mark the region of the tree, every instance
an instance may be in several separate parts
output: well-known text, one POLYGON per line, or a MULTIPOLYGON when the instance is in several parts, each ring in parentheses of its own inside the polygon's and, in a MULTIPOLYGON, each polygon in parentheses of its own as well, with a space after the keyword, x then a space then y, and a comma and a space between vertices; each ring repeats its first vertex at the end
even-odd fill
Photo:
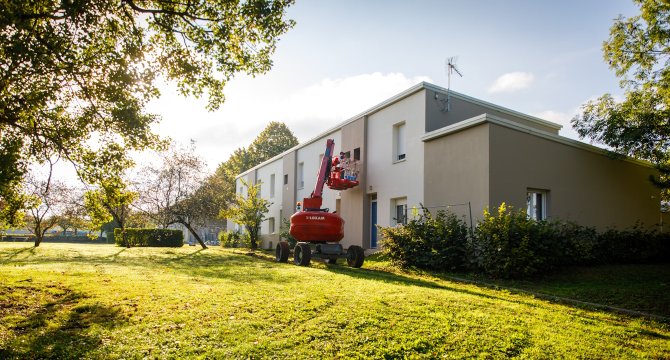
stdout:
POLYGON ((5 212, 7 204, 19 201, 17 179, 25 176, 27 163, 47 161, 51 156, 57 155, 74 163, 81 174, 99 161, 99 150, 114 146, 122 150, 119 157, 110 159, 123 162, 129 151, 159 147, 160 141, 150 128, 159 118, 144 111, 148 100, 159 96, 156 79, 175 81, 181 94, 199 97, 206 93, 209 97, 208 109, 216 109, 224 100, 224 86, 238 71, 253 75, 268 72, 279 37, 294 25, 294 21, 285 19, 285 12, 293 0, 251 0, 247 1, 219 0, 179 1, 157 0, 138 1, 130 0, 45 1, 6 0, 0 7, 0 200, 5 212))
POLYGON ((126 234, 127 220, 130 216, 130 206, 137 197, 137 193, 130 191, 125 183, 114 180, 106 181, 102 180, 100 184, 99 188, 87 191, 84 195, 84 205, 91 220, 91 224, 93 228, 101 228, 112 220, 121 229, 122 237, 122 241, 128 248, 130 245, 126 239, 126 234))
POLYGON ((263 131, 257 136, 249 147, 249 154, 251 166, 255 166, 278 155, 291 148, 298 145, 298 140, 290 130, 284 123, 274 121, 269 123, 263 131))
POLYGON ((248 188, 247 197, 237 194, 233 205, 222 212, 222 217, 228 218, 232 220, 236 223, 244 226, 250 237, 251 250, 257 249, 261 223, 265 220, 265 215, 268 211, 269 207, 272 204, 259 196, 260 188, 260 184, 249 184, 242 180, 243 185, 248 188))
POLYGON ((582 138, 586 137, 608 146, 617 154, 632 156, 650 161, 659 169, 660 175, 651 180, 663 189, 667 198, 670 184, 670 5, 667 1, 653 0, 633 0, 641 9, 641 14, 630 18, 618 17, 610 29, 610 38, 602 44, 604 57, 621 80, 619 85, 626 91, 623 101, 617 101, 610 93, 583 105, 581 114, 572 119, 572 124, 582 138))
POLYGON ((38 247, 41 244, 47 231, 55 226, 58 220, 57 214, 59 209, 63 204, 68 194, 69 190, 64 183, 52 179, 52 174, 53 164, 50 164, 49 172, 46 180, 39 179, 37 175, 31 174, 26 177, 26 187, 28 209, 25 216, 26 226, 35 237, 34 247, 38 247))
POLYGON ((82 192, 78 189, 70 188, 62 200, 59 213, 55 215, 56 223, 63 231, 63 235, 66 235, 68 229, 72 229, 75 236, 76 236, 79 229, 89 228, 90 224, 86 217, 83 201, 84 197, 82 192))
POLYGON ((192 142, 189 148, 180 148, 174 145, 168 150, 162 153, 160 162, 146 166, 142 172, 144 178, 140 181, 139 188, 141 209, 153 219, 161 227, 166 228, 173 224, 180 224, 186 227, 204 249, 208 248, 193 227, 203 224, 209 218, 214 218, 219 210, 218 196, 205 182, 205 164, 202 159, 195 154, 195 146, 192 142))
POLYGON ((236 192, 235 177, 242 172, 290 149, 298 144, 298 140, 295 136, 285 124, 277 122, 271 122, 255 139, 247 148, 240 148, 234 151, 228 160, 220 164, 212 178, 212 182, 219 181, 210 185, 214 187, 217 187, 225 205, 234 201, 236 192))

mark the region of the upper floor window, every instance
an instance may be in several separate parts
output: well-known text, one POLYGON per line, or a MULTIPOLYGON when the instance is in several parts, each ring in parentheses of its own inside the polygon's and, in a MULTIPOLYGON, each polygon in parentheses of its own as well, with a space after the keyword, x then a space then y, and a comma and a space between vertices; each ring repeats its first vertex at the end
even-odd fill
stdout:
POLYGON ((406 127, 405 122, 394 125, 393 130, 393 161, 400 161, 406 159, 406 127))
POLYGON ((272 199, 275 195, 275 174, 271 174, 270 179, 270 196, 272 199))
POLYGON ((298 180, 297 188, 299 189, 303 189, 304 187, 304 162, 300 162, 298 165, 298 177, 297 182, 298 180))

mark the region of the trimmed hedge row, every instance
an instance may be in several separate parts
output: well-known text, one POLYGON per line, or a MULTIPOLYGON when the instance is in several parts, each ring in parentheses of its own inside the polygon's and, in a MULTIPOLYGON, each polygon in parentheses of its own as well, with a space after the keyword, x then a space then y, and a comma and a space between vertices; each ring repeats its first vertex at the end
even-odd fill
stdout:
POLYGON ((567 222, 553 221, 536 221, 529 219, 524 211, 516 211, 502 204, 493 215, 486 209, 473 234, 469 231, 464 221, 449 213, 439 212, 433 217, 425 208, 422 215, 402 227, 381 228, 385 250, 393 262, 401 266, 412 266, 425 269, 448 271, 453 270, 472 270, 496 277, 521 278, 543 274, 564 266, 624 263, 670 262, 670 234, 663 234, 637 226, 627 230, 608 230, 599 234, 595 229, 567 222))
POLYGON ((129 228, 125 229, 126 233, 126 240, 128 244, 124 243, 120 227, 114 230, 114 238, 117 246, 144 247, 182 247, 184 244, 182 230, 166 229, 141 229, 129 228))

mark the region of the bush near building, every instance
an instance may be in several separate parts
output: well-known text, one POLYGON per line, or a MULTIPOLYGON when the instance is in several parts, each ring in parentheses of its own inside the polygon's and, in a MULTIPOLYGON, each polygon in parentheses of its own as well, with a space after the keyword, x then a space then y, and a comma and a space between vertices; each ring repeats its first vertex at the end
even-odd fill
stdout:
POLYGON ((403 226, 380 228, 385 250, 393 262, 400 266, 444 271, 465 270, 480 272, 492 277, 509 278, 525 278, 545 274, 558 268, 573 265, 616 264, 670 262, 670 235, 644 229, 640 226, 624 230, 612 229, 599 233, 594 229, 569 222, 555 221, 536 221, 529 218, 523 210, 516 210, 503 204, 493 213, 486 209, 473 232, 469 231, 464 221, 453 214, 442 211, 433 216, 424 207, 422 215, 403 226))
POLYGON ((140 247, 181 247, 184 245, 183 236, 183 232, 180 230, 168 229, 142 229, 126 228, 126 240, 129 244, 124 243, 120 227, 114 230, 115 242, 117 246, 140 247))

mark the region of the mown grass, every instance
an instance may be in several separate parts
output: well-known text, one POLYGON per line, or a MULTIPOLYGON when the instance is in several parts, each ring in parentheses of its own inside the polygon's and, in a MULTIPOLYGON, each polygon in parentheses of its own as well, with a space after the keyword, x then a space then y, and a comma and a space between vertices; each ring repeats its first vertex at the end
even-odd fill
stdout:
POLYGON ((372 269, 353 269, 339 265, 315 264, 308 268, 268 261, 264 255, 251 256, 219 248, 202 250, 186 247, 177 249, 119 248, 112 246, 45 244, 35 250, 27 244, 0 244, 0 358, 380 358, 460 358, 467 357, 490 358, 670 358, 670 327, 662 322, 553 303, 526 295, 415 275, 394 274, 372 269))
POLYGON ((437 274, 415 269, 400 270, 392 266, 387 256, 378 253, 367 259, 367 267, 396 273, 402 271, 425 277, 435 277, 444 279, 472 281, 477 283, 532 292, 550 297, 557 297, 584 302, 594 303, 610 307, 644 313, 653 316, 670 319, 670 263, 652 264, 632 264, 585 266, 577 266, 565 269, 529 280, 517 280, 497 279, 471 273, 451 273, 437 274))

